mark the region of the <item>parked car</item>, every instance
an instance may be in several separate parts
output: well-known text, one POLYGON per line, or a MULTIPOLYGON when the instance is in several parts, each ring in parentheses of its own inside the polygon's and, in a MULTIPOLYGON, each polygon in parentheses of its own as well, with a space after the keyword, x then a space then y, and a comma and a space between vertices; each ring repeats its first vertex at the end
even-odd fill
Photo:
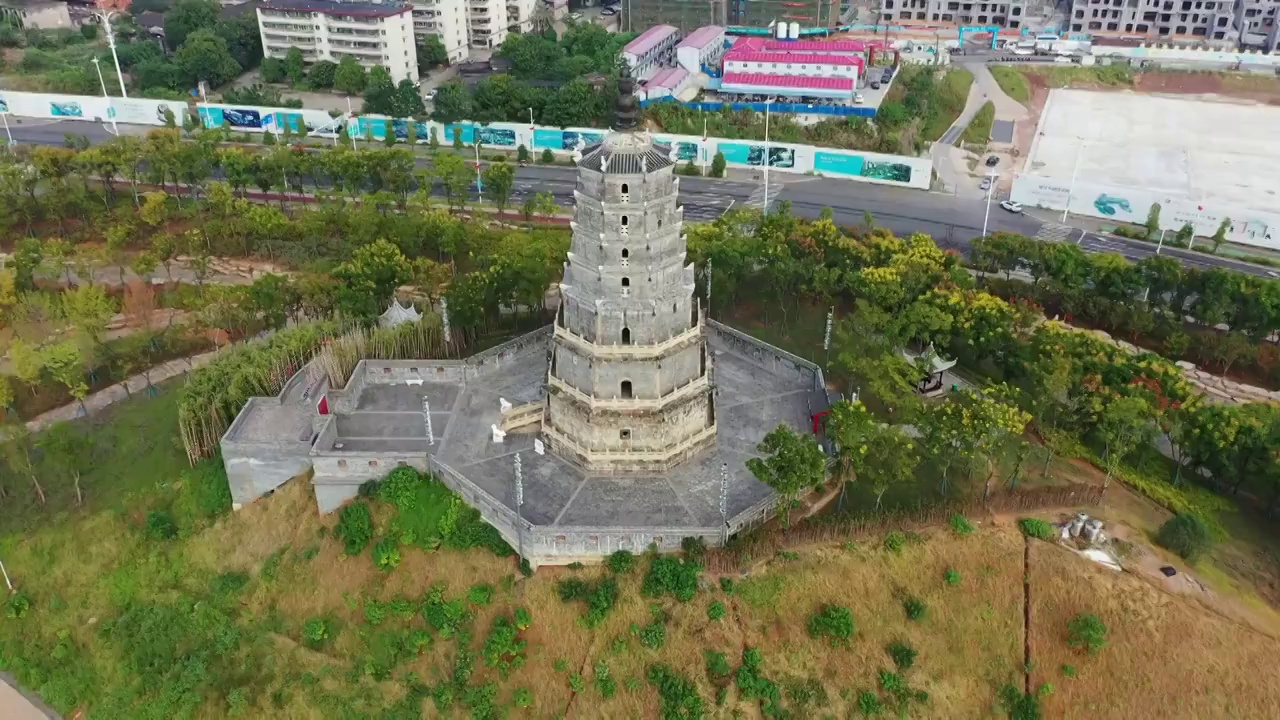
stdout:
POLYGON ((853 100, 854 104, 864 104, 864 96, 860 93, 854 93, 853 100))
POLYGON ((581 13, 575 12, 568 15, 568 19, 574 21, 579 21, 583 19, 583 14, 581 13))
POLYGON ((999 162, 998 156, 993 155, 986 158, 985 165, 988 167, 995 167, 999 162))
POLYGON ((891 80, 893 73, 891 68, 886 68, 883 72, 881 82, 886 83, 891 80))
POLYGON ((871 89, 879 89, 880 87, 880 83, 881 82, 874 80, 869 83, 871 89))
POLYGON ((613 7, 606 7, 600 12, 601 16, 613 16, 618 14, 618 9, 613 7))
POLYGON ((428 89, 423 95, 423 99, 428 102, 433 101, 436 97, 437 93, 437 89, 428 89))
POLYGON ((1007 211, 1011 213, 1018 214, 1022 213, 1023 208, 1019 203, 1009 200, 1005 200, 1000 203, 1000 206, 1007 211))
POLYGON ((984 191, 989 190, 992 184, 992 181, 990 177, 985 177, 980 185, 980 189, 984 191))

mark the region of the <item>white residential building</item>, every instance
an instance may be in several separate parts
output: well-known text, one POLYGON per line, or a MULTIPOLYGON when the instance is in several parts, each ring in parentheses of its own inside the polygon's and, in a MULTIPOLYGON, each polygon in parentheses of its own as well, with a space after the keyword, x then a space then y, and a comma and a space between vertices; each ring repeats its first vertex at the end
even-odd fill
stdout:
POLYGON ((412 0, 415 36, 421 37, 432 35, 436 36, 444 46, 450 63, 462 62, 468 57, 468 7, 467 0, 412 0))
POLYGON ((327 60, 335 63, 349 55, 366 67, 383 66, 387 68, 393 81, 397 83, 405 79, 416 81, 419 76, 411 5, 397 0, 342 1, 338 0, 263 0, 257 7, 264 56, 283 59, 291 47, 299 47, 307 63, 327 60))
POLYGON ((676 47, 676 57, 680 67, 690 73, 699 73, 703 66, 715 66, 726 53, 725 43, 726 35, 724 27, 706 26, 696 30, 683 38, 676 47))
POLYGON ((506 0, 506 6, 509 26, 521 33, 529 33, 533 31, 533 17, 537 4, 542 0, 506 0))
POLYGON ((621 52, 622 59, 626 64, 633 78, 637 80, 645 80, 652 76, 663 66, 674 63, 675 46, 683 36, 676 27, 669 25, 659 25, 650 28, 628 43, 621 52))
POLYGON ((469 12, 469 47, 481 49, 496 49, 507 37, 509 24, 507 6, 507 0, 463 0, 469 12))

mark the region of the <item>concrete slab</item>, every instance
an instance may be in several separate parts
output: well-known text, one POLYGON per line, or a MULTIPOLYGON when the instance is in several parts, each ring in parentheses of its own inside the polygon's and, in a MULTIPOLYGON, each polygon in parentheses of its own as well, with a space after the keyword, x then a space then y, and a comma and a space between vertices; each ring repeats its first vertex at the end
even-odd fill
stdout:
POLYGON ((1280 190, 1280 132, 1280 107, 1257 104, 1128 93, 1054 89, 1045 107, 1036 138, 1028 155, 1026 172, 1067 182, 1075 173, 1081 182, 1122 187, 1142 188, 1156 195, 1193 200, 1202 205, 1223 205, 1268 210, 1275 208, 1280 190))
POLYGON ((994 120, 992 125, 991 136, 991 141, 998 143, 1012 143, 1014 139, 1014 135, 1015 123, 1010 120, 994 120))

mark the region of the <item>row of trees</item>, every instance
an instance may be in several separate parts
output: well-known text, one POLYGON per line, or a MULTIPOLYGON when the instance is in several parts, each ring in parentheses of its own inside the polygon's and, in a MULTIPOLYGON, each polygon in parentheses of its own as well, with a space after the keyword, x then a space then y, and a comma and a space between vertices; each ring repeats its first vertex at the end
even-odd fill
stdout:
MULTIPOLYGON (((944 493, 957 472, 993 481, 1015 484, 1026 474, 1025 463, 1035 448, 1029 438, 1043 438, 1043 468, 1047 468, 1057 447, 1080 441, 1101 460, 1108 480, 1120 473, 1175 510, 1206 511, 1202 495, 1183 487, 1188 477, 1207 477, 1237 492, 1247 490, 1274 507, 1280 493, 1280 413, 1267 404, 1224 406, 1203 401, 1175 365, 1155 354, 1133 352, 1045 318, 1034 303, 1008 301, 980 289, 957 255, 943 254, 929 237, 918 234, 904 240, 874 226, 840 229, 827 217, 811 222, 799 221, 782 208, 766 218, 731 213, 714 223, 690 229, 690 256, 701 265, 711 261, 717 308, 736 302, 741 288, 785 312, 801 299, 848 308, 836 331, 834 367, 860 389, 861 401, 835 407, 827 429, 839 447, 838 464, 881 495, 893 485, 914 479, 920 463, 930 463, 944 493), (904 349, 932 347, 959 358, 964 366, 986 377, 984 389, 953 392, 940 402, 921 403, 916 387, 928 371, 904 358, 904 349), (1168 477, 1143 486, 1143 474, 1125 462, 1151 455, 1156 442, 1172 456, 1168 477), (998 459, 1008 473, 998 479, 992 473, 998 459), (914 437, 906 435, 903 425, 915 426, 914 437)), ((782 463, 771 470, 766 460, 756 473, 790 495, 823 479, 804 461, 782 463), (791 473, 788 482, 776 481, 781 469, 791 473)), ((805 451, 780 430, 761 447, 771 455, 805 451)))
POLYGON ((134 39, 121 44, 118 53, 122 67, 127 69, 137 88, 149 94, 177 93, 189 90, 202 80, 214 87, 226 84, 243 72, 258 66, 263 54, 259 28, 255 13, 244 13, 225 19, 220 17, 221 6, 211 0, 177 0, 164 14, 165 42, 171 54, 140 28, 133 28, 134 39))
POLYGON ((993 292, 1009 298, 1026 297, 1047 308, 1048 314, 1069 317, 1124 336, 1137 343, 1161 350, 1165 356, 1216 366, 1225 374, 1235 367, 1245 368, 1253 377, 1273 384, 1280 380, 1280 355, 1271 339, 1280 329, 1280 281, 1216 268, 1201 269, 1185 266, 1172 257, 1155 255, 1134 263, 1116 254, 1086 254, 1073 244, 1041 243, 1019 235, 998 233, 973 242, 971 260, 982 276, 1003 272, 1003 281, 989 279, 987 285, 993 292))

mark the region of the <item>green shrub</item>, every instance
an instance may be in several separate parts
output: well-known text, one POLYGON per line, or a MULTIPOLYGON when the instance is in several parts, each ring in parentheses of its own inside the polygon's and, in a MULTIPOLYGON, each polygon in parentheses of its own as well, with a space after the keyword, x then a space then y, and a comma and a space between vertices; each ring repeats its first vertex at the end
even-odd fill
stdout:
POLYGON ((1019 528, 1024 535, 1046 541, 1052 541, 1055 535, 1055 530, 1053 525, 1046 521, 1036 518, 1023 518, 1018 521, 1019 528))
POLYGON ((1040 704, 1042 698, 1052 693, 1052 686, 1046 683, 1034 694, 1026 694, 1019 688, 1011 684, 1003 687, 1000 692, 1000 704, 1007 713, 1010 720, 1040 720, 1044 717, 1040 704))
POLYGON ((11 619, 22 619, 29 611, 31 607, 31 602, 28 596, 21 592, 17 592, 10 597, 6 604, 6 616, 11 619))
POLYGON ((681 546, 685 559, 701 566, 706 555, 707 549, 704 539, 701 537, 686 537, 682 539, 681 546))
POLYGON ((810 713, 802 712, 812 706, 820 707, 826 705, 829 699, 827 692, 821 681, 813 678, 791 680, 786 685, 786 696, 790 703, 789 711, 791 716, 806 716, 810 713))
POLYGON ((713 620, 713 621, 722 619, 726 613, 726 609, 723 603, 718 601, 713 601, 709 606, 707 612, 708 619, 713 620))
POLYGON ((551 149, 548 148, 543 150, 540 157, 540 161, 546 164, 550 164, 555 162, 555 156, 551 149))
POLYGON ((530 689, 522 687, 515 690, 514 701, 516 707, 524 709, 531 707, 533 700, 533 695, 530 689))
POLYGON ((735 586, 733 579, 728 577, 721 577, 719 580, 719 584, 722 591, 727 594, 734 594, 735 586))
POLYGON ((633 636, 637 637, 641 645, 647 648, 655 650, 659 649, 665 644, 665 628, 664 623, 660 620, 656 619, 643 627, 633 623, 631 629, 633 636))
POLYGON ((303 637, 306 645, 314 649, 320 647, 329 639, 330 635, 328 623, 325 619, 316 617, 306 621, 303 628, 303 637))
POLYGON ((641 591, 643 595, 650 597, 659 597, 668 592, 681 602, 692 600, 697 590, 697 577, 702 568, 699 564, 691 560, 671 555, 652 554, 649 569, 643 581, 641 591))
POLYGON ((343 508, 339 516, 339 520, 334 533, 343 540, 345 553, 350 556, 359 555, 373 538, 373 526, 372 517, 367 505, 362 502, 356 502, 343 508))
POLYGON ((526 630, 532 625, 532 619, 531 612, 527 609, 519 606, 514 612, 514 616, 516 627, 520 630, 526 630))
POLYGON ((373 548, 373 556, 376 568, 387 573, 397 567, 401 559, 397 537, 388 536, 379 541, 373 548))
POLYGON ((885 709, 883 703, 877 694, 868 690, 860 691, 857 697, 857 706, 860 713, 866 717, 870 717, 880 715, 885 709))
POLYGON ((947 585, 955 586, 961 583, 961 576, 959 572, 953 569, 947 569, 944 573, 944 580, 947 585))
POLYGON ((1074 665, 1068 664, 1063 664, 1061 667, 1061 671, 1064 676, 1068 678, 1075 678, 1077 675, 1077 670, 1074 665))
POLYGON ((917 656, 917 651, 904 641, 896 641, 889 644, 886 649, 898 669, 904 671, 912 667, 917 656))
POLYGON ((482 653, 486 667, 497 669, 502 677, 506 678, 510 671, 524 665, 527 642, 518 638, 518 630, 514 623, 507 616, 498 616, 494 620, 490 633, 483 646, 482 653))
POLYGON ((569 684, 572 692, 577 693, 582 693, 585 689, 585 682, 580 672, 575 672, 570 674, 569 679, 569 684))
POLYGON ((1209 528, 1199 515, 1188 513, 1181 513, 1163 523, 1156 536, 1156 543, 1176 553, 1188 561, 1194 561, 1212 548, 1213 538, 1209 528))
POLYGON ((607 699, 612 697, 616 693, 617 685, 616 680, 612 677, 608 664, 602 660, 597 662, 594 669, 595 673, 595 686, 602 696, 607 699))
POLYGON ((743 649, 742 662, 735 676, 735 682, 742 700, 758 700, 763 714, 768 718, 782 718, 781 692, 776 682, 763 675, 762 668, 762 655, 758 648, 747 647, 743 649))
POLYGON ((890 695, 900 703, 904 702, 911 697, 911 691, 908 685, 900 674, 881 669, 879 672, 879 683, 882 690, 890 695))
POLYGON ((885 537, 884 544, 885 549, 896 554, 901 553, 907 542, 906 535, 900 531, 892 531, 885 537))
POLYGON ((212 579, 210 590, 216 596, 232 596, 236 594, 248 584, 250 577, 248 573, 232 571, 219 574, 212 579))
POLYGON ((619 587, 615 578, 608 576, 593 582, 574 577, 558 581, 557 588, 560 599, 564 602, 586 602, 587 612, 581 621, 589 628, 598 627, 612 610, 619 594, 619 587))
POLYGON ((1104 622, 1095 615, 1082 613, 1073 618, 1068 624, 1068 644, 1074 648, 1085 649, 1090 655, 1095 655, 1103 649, 1108 643, 1107 639, 1108 629, 1104 622))
POLYGON ((468 591, 467 596, 467 601, 474 605, 487 605, 491 603, 494 595, 494 589, 492 585, 482 583, 471 586, 468 591))
POLYGON ((809 617, 807 627, 809 635, 816 639, 826 638, 832 646, 848 646, 856 630, 854 619, 851 611, 848 607, 833 605, 824 605, 820 610, 809 617))
POLYGON ((705 702, 698 692, 695 684, 686 676, 661 663, 654 663, 647 668, 647 679, 658 691, 661 702, 660 717, 670 719, 699 720, 705 716, 705 702))
POLYGON ((392 505, 399 511, 404 512, 413 510, 417 503, 417 487, 425 481, 416 469, 406 466, 400 466, 387 475, 377 486, 377 496, 383 501, 392 505))
POLYGON ((365 599, 363 610, 363 614, 366 622, 373 626, 377 626, 382 624, 386 618, 389 609, 388 605, 372 598, 365 599))
POLYGON ((952 515, 949 521, 950 526, 957 535, 966 536, 974 532, 975 529, 971 522, 963 515, 957 513, 952 515))
POLYGON ((436 630, 441 638, 448 639, 458 633, 473 617, 461 597, 450 600, 445 597, 445 585, 438 582, 429 588, 420 605, 421 613, 427 624, 436 630))
POLYGON ((704 650, 704 661, 707 675, 713 682, 717 680, 729 676, 734 671, 727 659, 726 653, 717 651, 704 650))
POLYGON ((146 536, 151 539, 167 541, 176 538, 178 534, 178 528, 171 514, 166 511, 150 511, 146 518, 146 536))
POLYGON ((606 557, 605 564, 608 570, 616 574, 624 574, 629 572, 636 564, 637 558, 634 554, 627 550, 618 550, 606 557))
POLYGON ((917 597, 913 596, 907 598, 903 603, 904 611, 909 619, 915 621, 922 619, 925 615, 927 611, 927 607, 923 600, 917 597))

